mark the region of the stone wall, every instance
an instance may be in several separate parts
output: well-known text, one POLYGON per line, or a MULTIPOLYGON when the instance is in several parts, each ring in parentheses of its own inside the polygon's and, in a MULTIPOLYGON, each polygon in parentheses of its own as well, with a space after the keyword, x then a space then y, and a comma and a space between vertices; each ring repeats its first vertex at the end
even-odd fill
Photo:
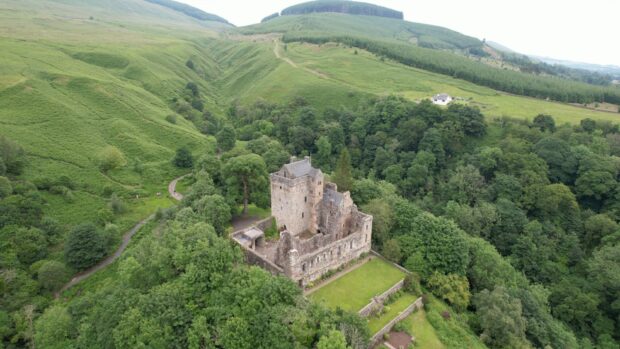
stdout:
POLYGON ((423 304, 422 297, 420 297, 393 319, 385 326, 375 334, 371 338, 369 348, 373 348, 377 345, 382 342, 385 334, 389 333, 396 324, 400 321, 404 319, 416 310, 422 308, 423 304))
POLYGON ((363 317, 367 317, 377 309, 380 309, 387 298, 393 294, 399 291, 403 288, 404 284, 404 279, 398 282, 389 289, 380 295, 373 298, 369 304, 368 304, 357 313, 363 317))
POLYGON ((278 266, 262 256, 258 254, 253 250, 245 247, 246 246, 239 245, 242 249, 244 253, 246 262, 249 264, 258 266, 268 271, 273 275, 284 275, 283 269, 278 266))

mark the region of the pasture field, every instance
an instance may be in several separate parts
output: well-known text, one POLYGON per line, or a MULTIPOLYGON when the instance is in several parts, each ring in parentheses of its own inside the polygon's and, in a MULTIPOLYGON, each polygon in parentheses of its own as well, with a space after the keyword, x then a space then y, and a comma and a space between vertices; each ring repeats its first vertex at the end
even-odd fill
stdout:
POLYGON ((310 299, 333 309, 338 308, 349 311, 357 312, 370 302, 371 298, 384 292, 403 278, 406 274, 389 263, 379 258, 372 258, 372 259, 356 269, 325 285, 310 295, 310 299))
POLYGON ((597 111, 568 104, 548 101, 533 98, 511 95, 447 76, 409 67, 389 60, 383 60, 363 50, 351 48, 336 44, 314 45, 309 44, 289 43, 284 54, 302 69, 307 69, 321 74, 324 80, 344 85, 351 91, 376 95, 398 94, 413 100, 429 98, 435 94, 445 92, 459 99, 463 102, 479 106, 486 117, 499 117, 506 116, 530 119, 541 113, 551 114, 559 124, 565 122, 576 124, 582 119, 587 118, 598 120, 620 121, 620 113, 597 111))

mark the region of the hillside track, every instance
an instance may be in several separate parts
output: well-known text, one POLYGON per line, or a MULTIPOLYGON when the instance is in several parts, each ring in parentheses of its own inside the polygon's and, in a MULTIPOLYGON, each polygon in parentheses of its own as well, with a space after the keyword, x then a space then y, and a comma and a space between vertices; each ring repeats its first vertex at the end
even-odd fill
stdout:
MULTIPOLYGON (((58 291, 54 295, 55 299, 58 299, 63 292, 67 290, 88 278, 98 271, 105 268, 117 260, 122 254, 128 246, 132 238, 143 226, 154 218, 156 214, 152 214, 138 223, 123 235, 122 242, 118 249, 114 253, 90 268, 77 274, 58 291)), ((179 180, 187 176, 186 174, 171 181, 168 188, 171 197, 178 201, 182 200, 183 196, 182 194, 176 192, 176 186, 179 180)))

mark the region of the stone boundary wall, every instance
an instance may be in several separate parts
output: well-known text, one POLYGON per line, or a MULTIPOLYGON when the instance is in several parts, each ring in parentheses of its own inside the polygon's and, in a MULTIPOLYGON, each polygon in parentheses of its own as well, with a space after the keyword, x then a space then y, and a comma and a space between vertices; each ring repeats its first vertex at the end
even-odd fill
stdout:
POLYGON ((371 250, 370 253, 380 258, 394 266, 398 269, 402 271, 407 274, 411 274, 411 271, 408 270, 400 265, 389 260, 376 251, 375 250, 371 250))
POLYGON ((357 313, 363 317, 367 317, 376 309, 382 306, 385 301, 388 297, 402 289, 404 285, 404 279, 398 282, 389 289, 380 295, 373 298, 369 304, 368 304, 357 313))
POLYGON ((274 275, 284 275, 284 270, 266 258, 255 252, 255 251, 244 246, 234 240, 235 235, 243 233, 251 228, 256 227, 264 231, 269 228, 273 217, 271 216, 257 222, 250 226, 234 232, 230 234, 230 238, 243 250, 245 257, 246 262, 251 265, 255 265, 261 267, 269 272, 274 275))
POLYGON ((420 297, 399 314, 380 330, 375 334, 371 337, 370 341, 369 348, 373 348, 383 340, 383 336, 391 331, 394 326, 400 321, 408 316, 416 310, 422 308, 423 304, 422 297, 420 297))
POLYGON ((278 266, 265 258, 254 251, 242 245, 238 244, 244 252, 246 261, 249 264, 258 266, 268 271, 274 275, 284 275, 283 269, 278 266))

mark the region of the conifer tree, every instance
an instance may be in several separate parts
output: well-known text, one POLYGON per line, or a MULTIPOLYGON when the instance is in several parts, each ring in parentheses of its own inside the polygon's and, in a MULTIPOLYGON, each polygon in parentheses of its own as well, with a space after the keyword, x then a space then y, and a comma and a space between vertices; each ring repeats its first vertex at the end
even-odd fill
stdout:
POLYGON ((353 186, 353 182, 351 161, 349 153, 347 149, 344 147, 340 154, 336 167, 333 178, 334 183, 336 183, 340 192, 343 192, 351 190, 353 186))

